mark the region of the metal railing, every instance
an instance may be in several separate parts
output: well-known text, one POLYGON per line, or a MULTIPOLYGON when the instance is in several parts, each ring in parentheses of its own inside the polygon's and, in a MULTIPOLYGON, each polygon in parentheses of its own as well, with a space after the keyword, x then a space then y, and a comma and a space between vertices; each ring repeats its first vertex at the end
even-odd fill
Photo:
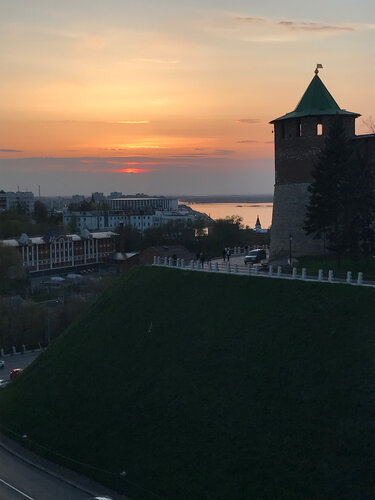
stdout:
POLYGON ((202 262, 198 260, 192 260, 186 263, 184 259, 174 259, 170 257, 162 257, 154 256, 153 266, 167 267, 176 269, 227 274, 233 274, 241 276, 247 276, 295 280, 310 282, 314 282, 344 284, 348 284, 360 286, 375 287, 375 282, 371 281, 365 281, 363 278, 363 273, 359 272, 355 275, 350 271, 347 272, 345 278, 334 277, 334 273, 331 269, 326 274, 321 268, 316 275, 308 275, 306 268, 302 268, 301 273, 297 268, 293 267, 292 269, 279 266, 256 264, 239 264, 228 262, 212 261, 202 262))

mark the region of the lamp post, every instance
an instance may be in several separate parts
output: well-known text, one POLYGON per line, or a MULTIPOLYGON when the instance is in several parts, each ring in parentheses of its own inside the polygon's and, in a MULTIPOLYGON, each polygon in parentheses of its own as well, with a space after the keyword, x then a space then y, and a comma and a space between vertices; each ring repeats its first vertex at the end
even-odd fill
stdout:
POLYGON ((292 267, 292 243, 293 237, 291 233, 289 236, 289 263, 291 269, 292 267))

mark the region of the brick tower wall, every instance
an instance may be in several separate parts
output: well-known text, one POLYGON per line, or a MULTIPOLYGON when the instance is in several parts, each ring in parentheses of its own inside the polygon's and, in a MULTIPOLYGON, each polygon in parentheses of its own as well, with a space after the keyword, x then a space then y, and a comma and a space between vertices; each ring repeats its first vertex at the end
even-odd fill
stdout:
MULTIPOLYGON (((273 213, 271 232, 270 259, 275 260, 289 258, 290 234, 292 238, 292 257, 298 257, 306 255, 318 255, 323 253, 323 242, 306 235, 303 230, 303 224, 310 195, 307 189, 312 180, 311 173, 317 162, 317 156, 324 146, 325 138, 335 119, 335 115, 328 115, 324 116, 311 116, 281 120, 275 122, 275 183, 273 213), (318 125, 322 126, 322 135, 318 135, 318 125)), ((347 136, 350 138, 354 137, 355 117, 351 115, 342 115, 343 121, 347 136)))

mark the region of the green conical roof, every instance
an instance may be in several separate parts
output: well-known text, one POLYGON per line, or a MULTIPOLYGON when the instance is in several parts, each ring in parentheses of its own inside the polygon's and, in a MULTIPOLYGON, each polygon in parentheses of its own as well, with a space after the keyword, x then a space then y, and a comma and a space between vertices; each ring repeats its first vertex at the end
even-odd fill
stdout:
POLYGON ((360 116, 359 114, 346 111, 340 108, 317 74, 313 78, 294 111, 286 114, 272 121, 271 123, 280 120, 291 118, 296 118, 306 116, 339 114, 344 115, 349 115, 360 116))

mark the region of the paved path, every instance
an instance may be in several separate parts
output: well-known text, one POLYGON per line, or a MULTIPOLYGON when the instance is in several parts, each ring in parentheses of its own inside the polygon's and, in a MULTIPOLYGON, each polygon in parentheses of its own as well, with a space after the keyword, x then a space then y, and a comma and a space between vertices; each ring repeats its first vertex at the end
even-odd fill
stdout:
POLYGON ((0 449, 0 500, 19 500, 23 499, 34 500, 86 500, 91 494, 73 487, 26 463, 1 448, 0 449))
POLYGON ((25 449, 16 443, 3 437, 0 441, 0 500, 85 500, 94 496, 107 496, 115 500, 126 500, 125 496, 119 495, 98 484, 90 479, 52 463, 25 449))

